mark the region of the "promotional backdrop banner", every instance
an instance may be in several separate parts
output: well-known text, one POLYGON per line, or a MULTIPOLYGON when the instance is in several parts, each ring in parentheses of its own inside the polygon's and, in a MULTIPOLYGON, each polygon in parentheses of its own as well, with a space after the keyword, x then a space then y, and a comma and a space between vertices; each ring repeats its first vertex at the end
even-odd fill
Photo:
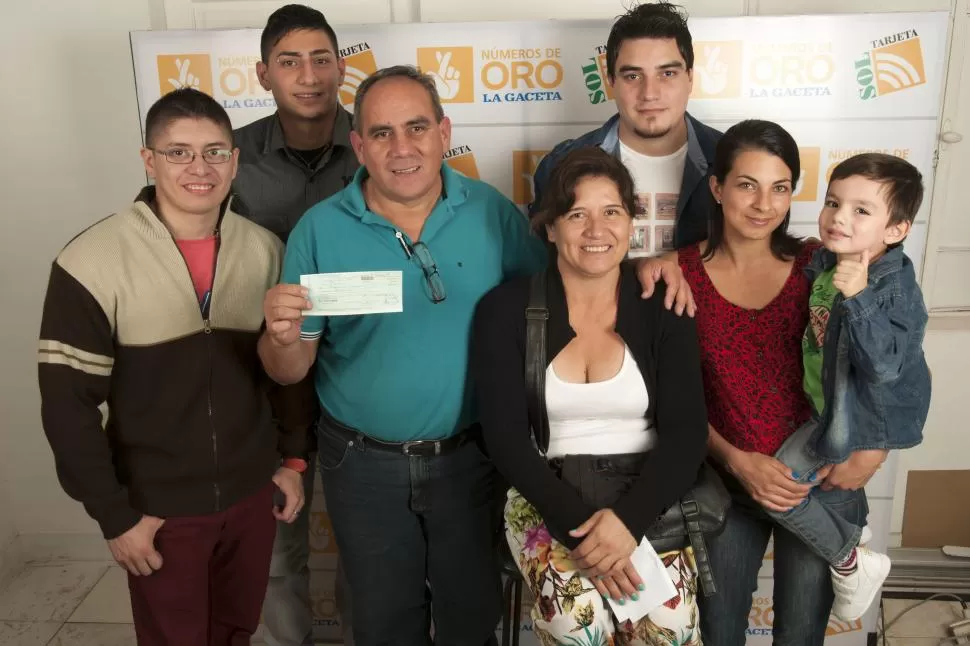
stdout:
MULTIPOLYGON (((717 18, 690 19, 695 55, 690 113, 721 131, 744 118, 772 119, 786 127, 799 143, 803 173, 795 194, 792 212, 793 231, 801 235, 817 235, 817 221, 830 171, 837 163, 858 152, 879 151, 906 158, 923 172, 927 196, 932 194, 933 161, 944 77, 947 18, 946 13, 890 13, 859 15, 717 18)), ((541 158, 558 142, 594 129, 616 112, 607 76, 605 46, 611 23, 605 21, 393 24, 338 28, 339 52, 347 64, 346 79, 338 98, 351 110, 357 86, 379 67, 412 63, 436 78, 446 112, 455 125, 447 162, 459 171, 491 183, 523 208, 532 200, 532 176, 541 158)), ((226 108, 236 128, 274 112, 273 96, 261 88, 256 77, 260 29, 237 30, 133 32, 131 38, 140 120, 157 98, 178 87, 191 86, 210 94, 226 108)), ((340 632, 333 597, 336 548, 321 494, 316 496, 312 513, 311 538, 316 638, 338 641, 340 632)), ((642 195, 633 239, 635 256, 670 249, 676 194, 642 195)), ((895 476, 894 455, 868 486, 875 549, 886 550, 895 476)), ((748 643, 768 646, 771 639, 773 549, 769 546, 750 616, 748 643)), ((875 625, 875 607, 862 621, 829 623, 829 643, 847 646, 863 643, 875 625)), ((904 248, 919 269, 922 263, 929 207, 926 199, 904 248)), ((522 643, 536 646, 525 603, 522 643)))

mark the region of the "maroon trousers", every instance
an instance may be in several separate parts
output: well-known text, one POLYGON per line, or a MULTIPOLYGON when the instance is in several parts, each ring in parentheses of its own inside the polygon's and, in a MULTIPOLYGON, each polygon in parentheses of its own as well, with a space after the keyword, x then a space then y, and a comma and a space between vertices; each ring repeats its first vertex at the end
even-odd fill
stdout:
POLYGON ((161 569, 148 576, 128 576, 135 630, 139 646, 247 646, 258 625, 269 574, 269 568, 277 521, 272 514, 275 485, 271 484, 222 512, 204 516, 168 518, 156 535, 155 544, 164 561, 161 569))

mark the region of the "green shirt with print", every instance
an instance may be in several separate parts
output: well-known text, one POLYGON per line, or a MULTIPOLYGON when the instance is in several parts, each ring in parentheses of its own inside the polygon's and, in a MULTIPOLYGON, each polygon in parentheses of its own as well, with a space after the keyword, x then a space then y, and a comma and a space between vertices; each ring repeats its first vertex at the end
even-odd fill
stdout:
POLYGON ((822 382, 823 351, 825 335, 830 316, 831 309, 838 291, 833 284, 834 268, 820 274, 813 283, 809 300, 809 320, 802 342, 804 373, 803 387, 810 399, 818 415, 823 414, 825 405, 822 382))

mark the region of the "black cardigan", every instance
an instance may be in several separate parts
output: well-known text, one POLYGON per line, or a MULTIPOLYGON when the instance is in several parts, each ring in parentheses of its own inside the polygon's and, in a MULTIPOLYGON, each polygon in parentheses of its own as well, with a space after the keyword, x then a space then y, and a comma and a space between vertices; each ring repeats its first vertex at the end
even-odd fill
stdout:
MULTIPOLYGON (((707 421, 696 327, 692 318, 680 317, 664 308, 665 286, 659 282, 654 295, 644 301, 634 267, 626 262, 622 267, 615 330, 628 346, 646 383, 649 396, 648 416, 658 437, 633 488, 611 508, 635 537, 643 536, 649 526, 692 487, 706 453, 707 421)), ((472 367, 480 419, 489 453, 500 473, 536 508, 555 535, 564 536, 584 522, 597 510, 584 502, 576 491, 557 477, 533 444, 524 373, 526 328, 525 310, 528 302, 530 277, 521 277, 494 288, 480 301, 475 315, 472 345, 472 367)), ((550 315, 547 331, 547 365, 576 336, 569 323, 563 283, 552 258, 548 271, 547 300, 550 315)), ((581 541, 569 537, 567 547, 576 547, 581 541)))

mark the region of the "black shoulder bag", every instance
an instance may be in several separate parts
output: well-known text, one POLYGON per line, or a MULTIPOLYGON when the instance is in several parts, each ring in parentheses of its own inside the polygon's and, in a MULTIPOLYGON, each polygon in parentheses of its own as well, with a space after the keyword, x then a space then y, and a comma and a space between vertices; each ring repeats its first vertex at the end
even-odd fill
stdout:
MULTIPOLYGON (((708 463, 704 462, 699 470, 696 482, 678 503, 668 508, 646 532, 646 537, 658 553, 680 550, 689 546, 693 548, 699 579, 706 597, 717 592, 704 535, 716 535, 722 530, 731 499, 718 475, 708 463)), ((577 490, 585 502, 597 508, 609 507, 628 491, 640 474, 646 454, 625 454, 621 455, 570 455, 550 462, 560 478, 577 490)), ((537 444, 543 452, 548 445, 548 422, 545 402, 546 346, 546 332, 549 315, 546 303, 546 272, 542 271, 532 277, 527 313, 525 372, 527 391, 537 444)))

